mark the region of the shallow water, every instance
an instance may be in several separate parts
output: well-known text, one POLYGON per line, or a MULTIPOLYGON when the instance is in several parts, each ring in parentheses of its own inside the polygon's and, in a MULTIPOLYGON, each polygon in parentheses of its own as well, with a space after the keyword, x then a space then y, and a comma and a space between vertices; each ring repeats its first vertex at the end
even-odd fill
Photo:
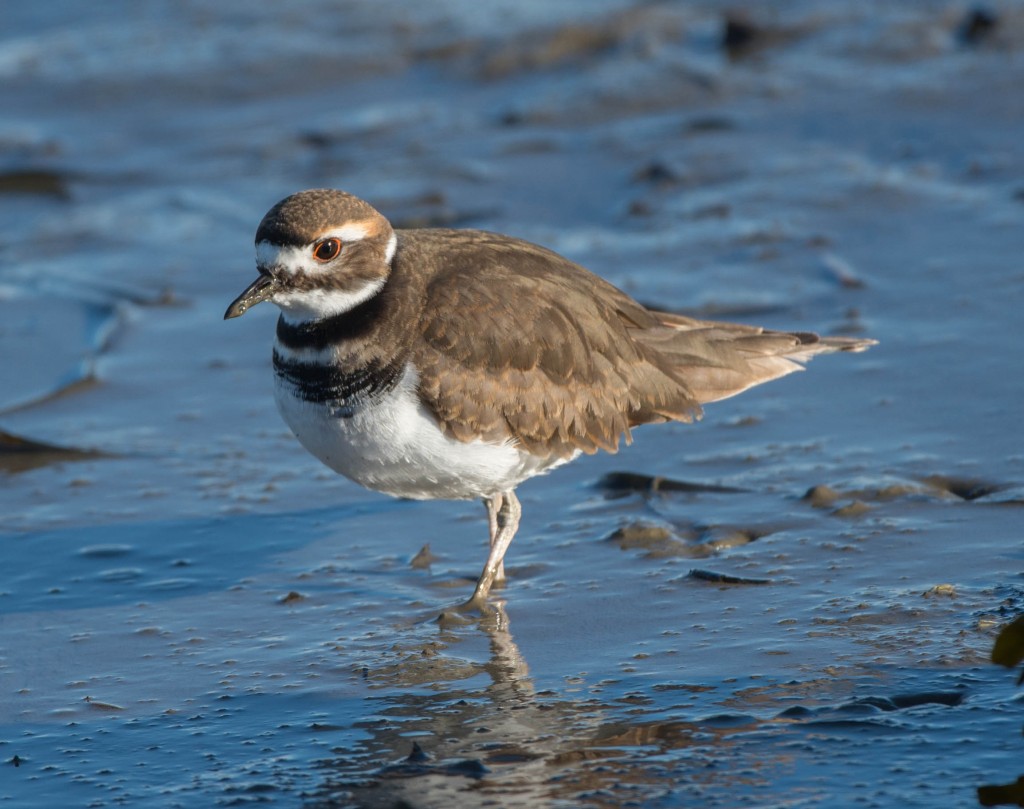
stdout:
POLYGON ((966 37, 964 6, 929 3, 748 4, 750 35, 722 48, 723 4, 469 3, 449 0, 413 10, 399 3, 166 5, 45 3, 9 10, 0 45, 0 432, 0 763, 0 802, 16 807, 244 805, 317 806, 974 806, 979 785, 1012 782, 1020 774, 1021 718, 1013 675, 987 662, 996 629, 1022 606, 1022 480, 1024 153, 1021 146, 1024 10, 1002 4, 995 26, 966 37), (465 624, 436 617, 468 594, 484 557, 485 514, 478 504, 390 501, 340 480, 299 449, 272 408, 269 358, 273 311, 223 323, 224 307, 253 277, 251 237, 262 213, 281 196, 311 186, 339 186, 367 198, 399 224, 453 224, 510 232, 551 246, 658 306, 771 326, 870 336, 881 342, 867 354, 820 358, 805 372, 710 407, 702 424, 644 428, 620 455, 589 457, 520 488, 525 514, 493 612, 465 624), (431 565, 409 564, 429 542, 431 565))

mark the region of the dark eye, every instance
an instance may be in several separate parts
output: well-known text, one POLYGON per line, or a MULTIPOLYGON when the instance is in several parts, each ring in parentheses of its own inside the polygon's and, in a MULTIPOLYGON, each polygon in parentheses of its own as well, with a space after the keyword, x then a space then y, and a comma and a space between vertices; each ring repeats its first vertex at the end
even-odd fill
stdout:
POLYGON ((327 262, 332 260, 337 257, 341 250, 342 245, 340 240, 336 238, 328 238, 316 244, 313 248, 313 255, 315 259, 321 262, 327 262))

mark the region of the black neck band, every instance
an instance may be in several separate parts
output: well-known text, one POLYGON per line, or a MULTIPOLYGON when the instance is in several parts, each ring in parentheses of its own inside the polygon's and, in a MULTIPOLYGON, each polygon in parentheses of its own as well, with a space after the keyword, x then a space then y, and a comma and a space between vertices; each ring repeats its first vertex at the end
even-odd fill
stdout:
POLYGON ((280 343, 288 348, 321 350, 333 344, 366 336, 378 320, 382 294, 377 293, 373 297, 350 310, 328 318, 296 324, 289 323, 281 315, 277 324, 277 338, 280 343))

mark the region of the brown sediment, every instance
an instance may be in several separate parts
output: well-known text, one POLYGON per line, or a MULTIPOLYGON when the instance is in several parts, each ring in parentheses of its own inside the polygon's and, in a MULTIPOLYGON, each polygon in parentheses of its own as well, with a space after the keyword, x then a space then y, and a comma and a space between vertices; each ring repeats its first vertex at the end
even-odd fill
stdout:
POLYGON ((813 508, 823 508, 831 506, 842 497, 841 493, 824 484, 819 484, 807 490, 802 499, 810 504, 813 508))
POLYGON ((712 549, 705 545, 689 543, 676 536, 666 527, 640 522, 635 522, 620 527, 610 534, 605 540, 617 544, 621 550, 644 550, 646 558, 702 558, 712 554, 712 549))
POLYGON ((0 430, 0 470, 13 473, 22 472, 59 462, 94 459, 109 456, 97 451, 55 445, 28 439, 0 430))
POLYGON ((753 585, 765 585, 771 583, 770 579, 750 578, 700 569, 691 569, 687 575, 690 578, 713 583, 724 584, 753 585))
POLYGON ((410 567, 417 569, 425 569, 431 567, 429 566, 439 558, 431 552, 430 544, 426 543, 409 562, 410 567))
POLYGON ((622 496, 635 492, 651 494, 662 492, 695 493, 740 493, 749 491, 741 488, 701 483, 695 483, 639 473, 617 471, 606 474, 598 481, 597 486, 613 496, 622 496))
POLYGON ((70 199, 69 177, 66 173, 48 169, 16 169, 0 172, 0 194, 27 194, 54 197, 60 199, 70 199))
POLYGON ((872 510, 871 506, 859 500, 854 501, 833 511, 832 515, 837 517, 846 518, 856 518, 861 517, 868 513, 872 510))
POLYGON ((934 489, 951 494, 964 500, 971 501, 996 493, 1006 488, 1005 485, 979 479, 950 476, 936 474, 923 478, 922 482, 934 489))

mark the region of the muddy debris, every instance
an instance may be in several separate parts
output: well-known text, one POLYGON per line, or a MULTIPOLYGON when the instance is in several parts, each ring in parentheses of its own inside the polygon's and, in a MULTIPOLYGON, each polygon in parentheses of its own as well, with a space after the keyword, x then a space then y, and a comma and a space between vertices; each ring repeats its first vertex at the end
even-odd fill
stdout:
POLYGON ((849 721, 839 717, 860 717, 869 718, 880 714, 907 710, 921 706, 930 705, 956 707, 964 703, 967 693, 964 689, 951 691, 927 691, 906 693, 889 696, 867 696, 837 705, 822 706, 811 708, 802 705, 792 706, 779 713, 777 719, 803 722, 817 726, 849 721))
POLYGON ((705 527, 699 531, 698 542, 716 552, 744 546, 776 532, 776 529, 753 528, 717 525, 705 527))
POLYGON ((70 199, 69 175, 61 172, 48 169, 15 169, 0 172, 0 194, 47 196, 62 200, 70 199))
POLYGON ((621 550, 644 550, 646 558, 705 558, 723 551, 744 546, 774 532, 774 529, 747 528, 720 525, 696 527, 681 530, 642 521, 636 521, 619 527, 608 536, 605 541, 617 543, 621 550))
POLYGON ((509 41, 497 41, 487 38, 458 40, 420 50, 417 56, 426 61, 453 64, 475 77, 490 81, 506 79, 522 74, 590 63, 615 48, 621 40, 622 32, 614 21, 585 24, 572 24, 550 30, 534 30, 515 36, 509 41))
POLYGON ((652 216, 655 210, 650 203, 642 200, 635 200, 629 203, 626 213, 628 217, 639 217, 644 218, 652 216))
POLYGON ((815 508, 825 508, 830 507, 843 497, 841 493, 829 486, 824 484, 820 484, 809 488, 801 499, 815 508))
POLYGON ((126 710, 123 706, 108 702, 95 699, 90 696, 84 696, 83 701, 95 710, 107 712, 118 712, 126 710))
POLYGON ((723 116, 706 116, 692 119, 685 124, 683 130, 684 134, 693 135, 711 134, 732 132, 738 130, 738 125, 733 119, 723 116))
POLYGON ((991 39, 999 26, 1000 18, 991 8, 979 6, 969 10, 962 20, 957 30, 957 38, 962 45, 975 46, 980 45, 991 39))
POLYGON ((621 43, 624 31, 618 19, 590 24, 577 24, 569 25, 544 33, 530 32, 503 47, 499 47, 483 58, 480 68, 483 77, 492 80, 500 79, 521 73, 548 70, 569 65, 578 65, 592 62, 611 51, 621 43))
POLYGON ((398 216, 393 219, 394 227, 405 229, 428 228, 457 228, 468 227, 478 222, 492 218, 497 215, 495 211, 461 211, 448 206, 439 206, 415 211, 411 211, 402 216, 398 216))
POLYGON ((949 707, 954 707, 963 703, 966 695, 964 690, 945 692, 925 692, 901 694, 897 694, 890 697, 883 697, 867 698, 858 702, 870 700, 878 707, 885 711, 904 710, 924 705, 941 705, 949 707))
POLYGON ((743 11, 731 11, 726 13, 723 22, 720 45, 730 60, 739 61, 758 54, 765 50, 789 43, 811 32, 808 28, 784 27, 756 21, 743 11))
POLYGON ((844 506, 838 508, 831 512, 832 516, 843 518, 854 519, 859 518, 864 516, 872 511, 872 507, 866 503, 860 500, 855 500, 844 506))
POLYGON ((1003 806, 1024 806, 1024 774, 1014 782, 1006 784, 978 786, 977 795, 979 804, 984 807, 1003 806))
POLYGON ((822 258, 822 262, 828 275, 844 289, 866 289, 866 283, 847 260, 833 253, 826 253, 822 258))
POLYGON ((635 171, 632 178, 634 182, 662 186, 672 185, 678 183, 680 179, 678 173, 674 170, 665 161, 653 160, 635 171))
POLYGON ((623 497, 633 493, 651 494, 666 493, 741 493, 749 491, 741 488, 712 484, 696 483, 637 473, 619 471, 606 474, 596 484, 597 488, 602 489, 611 498, 623 497))
POLYGON ((706 545, 692 544, 678 537, 666 527, 642 522, 634 522, 618 528, 607 537, 606 541, 616 543, 622 551, 637 550, 645 551, 644 557, 650 559, 679 558, 702 558, 712 554, 712 549, 706 545))
POLYGON ((923 483, 936 490, 950 494, 967 501, 977 500, 999 492, 1007 487, 1004 485, 978 479, 939 475, 932 475, 922 479, 923 483))
POLYGON ((451 203, 445 194, 439 191, 429 191, 410 199, 398 199, 386 204, 394 212, 390 218, 394 227, 405 229, 440 227, 467 227, 477 222, 498 216, 500 212, 493 210, 460 210, 451 203))
POLYGON ((753 578, 744 577, 695 568, 690 570, 686 577, 710 583, 736 585, 764 585, 771 584, 771 579, 753 578))
POLYGON ((485 37, 452 41, 420 51, 418 56, 424 60, 458 64, 477 77, 491 81, 507 79, 521 74, 548 71, 571 66, 578 67, 590 64, 607 55, 626 42, 640 14, 635 12, 582 23, 570 23, 549 28, 528 30, 500 40, 485 37))
POLYGON ((1013 485, 997 483, 980 479, 941 475, 931 475, 919 479, 920 482, 895 482, 869 487, 841 491, 825 484, 816 485, 807 490, 801 499, 815 508, 831 508, 844 499, 850 502, 833 512, 837 516, 857 516, 871 509, 871 504, 910 500, 930 500, 941 499, 971 502, 981 500, 988 502, 1013 503, 1024 502, 1013 485), (995 495, 1006 495, 1000 498, 995 495))
MULTIPOLYGON (((407 758, 396 764, 386 766, 379 771, 378 776, 386 778, 407 778, 431 775, 437 775, 479 779, 491 772, 480 759, 463 759, 439 762, 432 765, 428 756, 420 749, 418 753, 415 749, 407 758)), ((403 804, 397 802, 396 806, 403 804)))
POLYGON ((860 498, 878 502, 886 502, 904 499, 917 498, 928 493, 916 484, 894 483, 885 485, 873 490, 856 493, 860 498))
POLYGON ((23 472, 52 464, 68 461, 78 461, 109 457, 100 452, 45 443, 25 438, 0 430, 0 471, 15 473, 23 472))
POLYGON ((409 566, 414 569, 428 569, 439 557, 432 553, 430 544, 426 543, 422 547, 409 561, 409 566))
POLYGON ((722 47, 732 59, 740 58, 755 47, 759 41, 764 35, 761 29, 745 16, 732 13, 727 15, 724 21, 721 42, 722 47))
POLYGON ((685 14, 668 4, 651 3, 583 20, 536 26, 499 36, 474 36, 455 39, 414 49, 413 59, 452 65, 475 78, 491 81, 507 80, 526 75, 569 69, 584 69, 623 54, 649 60, 665 43, 678 43, 685 35, 688 21, 685 14))
POLYGON ((641 522, 636 522, 620 527, 607 537, 607 540, 618 543, 622 549, 641 548, 647 548, 663 544, 674 539, 672 532, 664 526, 654 525, 641 522))

